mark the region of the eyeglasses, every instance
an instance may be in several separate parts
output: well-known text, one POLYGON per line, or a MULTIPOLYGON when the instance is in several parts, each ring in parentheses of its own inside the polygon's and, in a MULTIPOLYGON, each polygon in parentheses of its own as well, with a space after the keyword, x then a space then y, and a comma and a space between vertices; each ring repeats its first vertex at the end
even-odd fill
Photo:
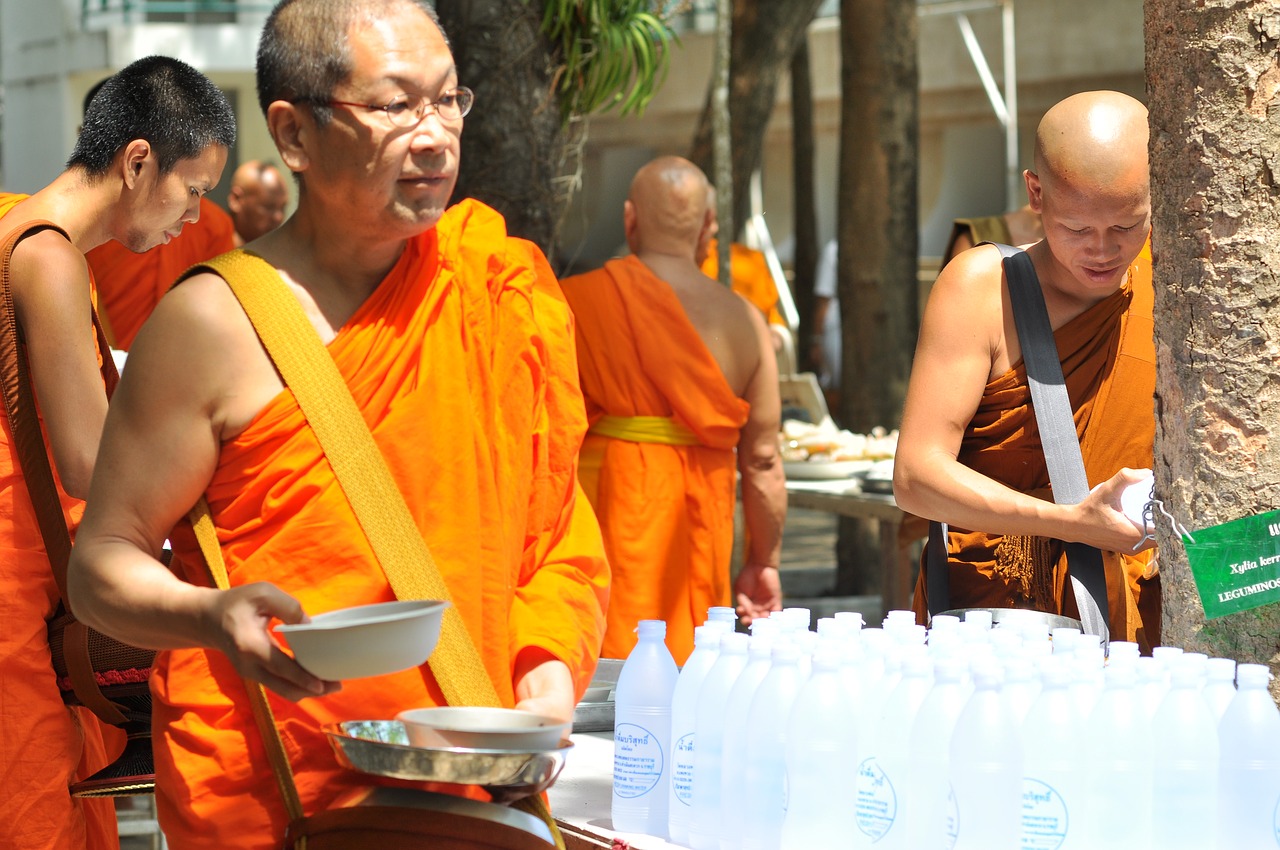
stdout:
POLYGON ((378 105, 337 100, 320 100, 308 101, 318 105, 351 107, 383 112, 394 126, 405 129, 416 128, 433 110, 442 121, 455 121, 465 117, 470 112, 475 100, 475 94, 470 88, 460 86, 442 95, 434 102, 415 95, 403 95, 384 105, 378 105))

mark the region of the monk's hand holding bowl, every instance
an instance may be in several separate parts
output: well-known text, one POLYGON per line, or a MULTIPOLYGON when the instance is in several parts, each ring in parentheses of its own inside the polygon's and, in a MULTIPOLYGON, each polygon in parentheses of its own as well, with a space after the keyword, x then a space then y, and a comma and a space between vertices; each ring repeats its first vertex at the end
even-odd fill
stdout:
MULTIPOLYGON (((573 675, 568 665, 545 650, 538 647, 527 647, 520 652, 516 660, 513 679, 516 702, 515 708, 564 721, 572 721, 577 697, 573 675)), ((570 733, 566 729, 565 738, 570 733)))
POLYGON ((1080 511, 1084 530, 1078 537, 1079 541, 1106 551, 1119 552, 1141 551, 1155 546, 1154 539, 1144 539, 1144 531, 1133 522, 1123 511, 1122 496, 1126 489, 1144 480, 1150 475, 1150 471, 1123 468, 1111 478, 1093 488, 1085 499, 1075 507, 1080 511))
POLYGON ((206 621, 212 640, 208 644, 223 652, 241 676, 259 682, 284 697, 295 702, 304 698, 331 694, 341 689, 341 683, 321 680, 306 671, 275 642, 268 630, 274 619, 289 624, 303 623, 309 620, 298 600, 269 583, 256 582, 215 593, 206 621))
POLYGON ((747 562, 739 573, 734 585, 736 608, 736 612, 745 625, 750 625, 754 619, 767 617, 772 611, 782 610, 782 591, 779 573, 777 566, 763 563, 747 562))

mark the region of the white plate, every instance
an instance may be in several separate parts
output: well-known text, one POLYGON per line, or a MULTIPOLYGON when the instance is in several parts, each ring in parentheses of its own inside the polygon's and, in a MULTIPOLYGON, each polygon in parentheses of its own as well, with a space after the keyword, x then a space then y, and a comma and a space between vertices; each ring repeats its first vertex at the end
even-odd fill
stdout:
POLYGON ((786 478, 794 480, 827 480, 849 478, 870 468, 874 461, 869 460, 821 461, 784 461, 784 471, 786 478))

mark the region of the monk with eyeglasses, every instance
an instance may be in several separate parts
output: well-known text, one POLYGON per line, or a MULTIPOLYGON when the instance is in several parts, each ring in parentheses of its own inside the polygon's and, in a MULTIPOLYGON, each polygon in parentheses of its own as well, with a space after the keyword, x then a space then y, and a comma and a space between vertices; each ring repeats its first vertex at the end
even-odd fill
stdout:
MULTIPOLYGON (((572 318, 546 260, 532 244, 508 236, 501 215, 470 200, 446 210, 458 171, 460 133, 475 96, 460 84, 447 42, 428 4, 419 0, 283 0, 265 22, 257 63, 259 98, 282 162, 299 179, 297 212, 250 247, 273 267, 322 339, 358 405, 432 554, 502 703, 569 720, 594 671, 603 634, 608 573, 597 521, 576 483, 577 455, 586 427, 576 367, 572 318)), ((153 680, 158 807, 172 848, 279 848, 288 820, 241 678, 266 685, 306 813, 311 815, 351 788, 380 780, 340 768, 320 727, 334 720, 393 718, 404 708, 442 704, 442 691, 429 667, 339 683, 316 679, 274 644, 267 626, 339 608, 392 600, 394 593, 320 447, 225 280, 205 269, 182 281, 163 298, 137 339, 104 435, 104 445, 71 573, 76 612, 102 631, 160 651, 153 680), (202 496, 206 496, 232 587, 212 590, 189 528, 174 530, 175 571, 155 560, 162 540, 202 496)))

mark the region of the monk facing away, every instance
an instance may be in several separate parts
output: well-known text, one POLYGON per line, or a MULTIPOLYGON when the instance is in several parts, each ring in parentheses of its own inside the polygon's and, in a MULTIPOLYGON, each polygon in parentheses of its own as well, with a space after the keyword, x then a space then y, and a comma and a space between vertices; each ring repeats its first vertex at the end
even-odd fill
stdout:
MULTIPOLYGON (((94 291, 84 253, 112 239, 129 250, 140 252, 169 240, 197 215, 198 200, 217 183, 235 136, 234 115, 224 96, 204 76, 177 60, 150 56, 125 67, 104 87, 89 109, 65 171, 34 195, 0 195, 0 236, 27 222, 46 219, 62 230, 37 231, 18 244, 10 260, 11 291, 68 529, 75 534, 92 475, 115 372, 94 331, 94 291)), ((5 791, 0 797, 0 846, 10 850, 95 850, 118 846, 112 801, 72 799, 67 786, 107 765, 102 727, 89 711, 63 705, 51 663, 46 620, 53 616, 60 597, 7 421, 0 433, 0 565, 0 596, 4 601, 0 639, 0 701, 4 714, 4 733, 0 738, 0 769, 5 791)))
MULTIPOLYGON (((253 251, 275 269, 330 353, 381 450, 502 703, 569 720, 594 671, 603 631, 608 572, 598 525, 576 482, 577 456, 586 425, 577 377, 572 320, 549 266, 534 245, 507 235, 501 215, 470 200, 445 210, 458 173, 460 135, 474 95, 461 86, 449 47, 426 0, 283 0, 267 18, 256 63, 259 99, 282 162, 298 177, 299 203, 291 218, 253 244, 253 251)), ((273 642, 268 626, 331 610, 394 599, 394 593, 316 439, 225 280, 206 268, 170 289, 137 339, 105 430, 100 466, 70 573, 76 612, 104 632, 160 652, 152 679, 159 815, 171 848, 282 848, 288 818, 241 677, 267 685, 306 815, 314 814, 348 791, 380 780, 339 767, 321 726, 340 719, 391 718, 406 708, 441 704, 442 690, 429 666, 339 684, 314 678, 273 642), (173 528, 203 495, 207 498, 232 587, 214 590, 189 531, 173 528), (172 528, 176 566, 172 572, 155 558, 172 528)))
POLYGON ((278 168, 273 164, 259 160, 251 160, 240 165, 233 174, 227 204, 231 219, 234 223, 236 247, 253 241, 273 230, 282 223, 289 200, 288 187, 278 168))
POLYGON ((1018 246, 1027 245, 1043 238, 1044 232, 1039 213, 1032 210, 1030 203, 1002 215, 956 219, 940 264, 944 266, 960 253, 985 241, 989 241, 1018 246))
MULTIPOLYGON (((128 350, 139 329, 163 294, 188 267, 232 249, 234 228, 230 217, 211 199, 201 196, 195 217, 184 221, 180 231, 173 233, 169 239, 145 251, 139 252, 116 240, 110 240, 87 252, 86 257, 97 287, 100 315, 113 348, 128 350)), ((89 90, 84 101, 85 112, 106 81, 105 78, 89 90)))
MULTIPOLYGON (((963 253, 942 270, 927 303, 907 395, 895 465, 895 496, 903 510, 951 525, 947 546, 951 607, 1027 607, 1077 617, 1076 601, 1066 579, 1063 541, 1084 543, 1102 551, 1112 638, 1139 642, 1146 651, 1160 642, 1160 584, 1151 550, 1133 552, 1144 534, 1119 511, 1120 492, 1153 465, 1154 401, 1153 299, 1149 250, 1150 210, 1146 108, 1126 95, 1106 91, 1075 94, 1049 109, 1036 130, 1034 171, 1024 172, 1031 208, 1042 216, 1045 237, 1027 249, 1038 276, 1061 362, 1091 493, 1079 504, 1054 504, 998 249, 985 245, 963 253)), ((923 569, 914 607, 923 621, 928 602, 923 569)))
POLYGON ((736 472, 740 472, 747 537, 747 558, 735 586, 737 610, 746 622, 780 608, 779 556, 786 502, 785 485, 776 443, 780 413, 775 357, 762 314, 746 301, 702 274, 694 258, 710 224, 706 176, 694 165, 677 157, 662 157, 643 167, 635 176, 624 209, 624 229, 633 255, 607 263, 603 269, 564 280, 561 285, 576 317, 581 379, 591 426, 583 448, 580 479, 599 517, 612 570, 613 586, 603 656, 624 659, 636 641, 634 630, 640 619, 661 619, 667 622, 667 643, 679 664, 692 652, 694 627, 704 620, 709 606, 728 605, 736 472))

